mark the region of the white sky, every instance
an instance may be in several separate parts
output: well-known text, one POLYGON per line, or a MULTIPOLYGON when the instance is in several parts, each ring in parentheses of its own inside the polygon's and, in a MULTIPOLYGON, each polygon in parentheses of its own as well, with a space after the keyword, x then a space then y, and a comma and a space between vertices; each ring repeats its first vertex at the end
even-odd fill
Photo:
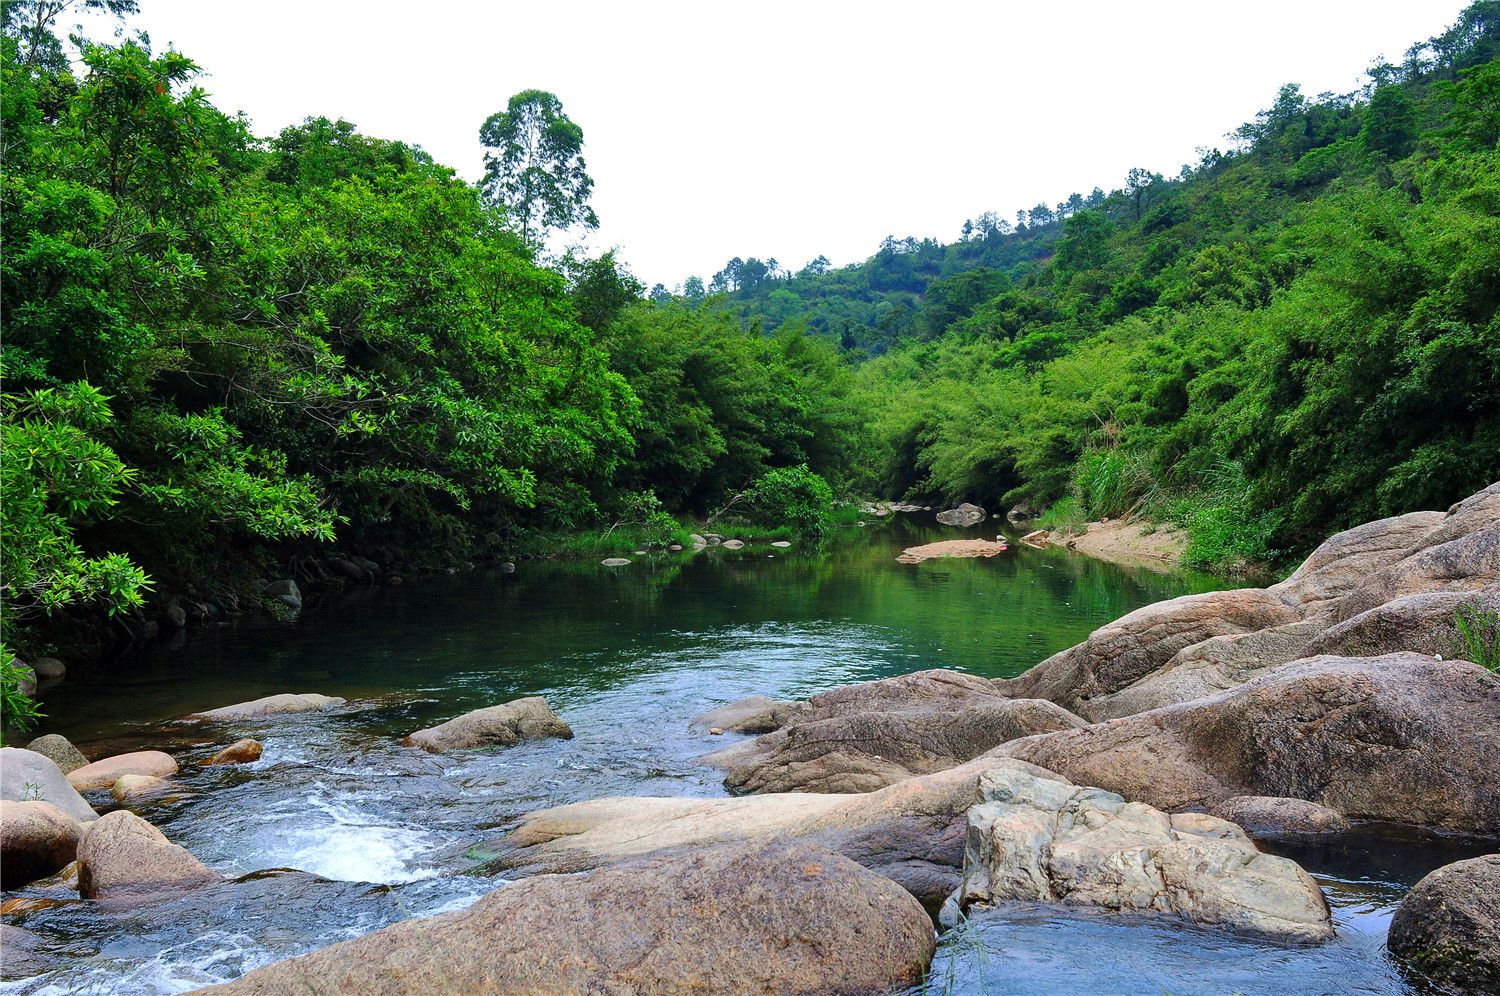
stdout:
POLYGON ((1171 175, 1271 101, 1280 84, 1297 81, 1307 93, 1354 91, 1377 54, 1398 62, 1407 45, 1443 30, 1464 6, 1463 0, 1316 0, 1083 2, 896 3, 763 0, 759 3, 459 2, 140 0, 142 13, 130 23, 148 31, 156 48, 176 47, 208 70, 203 83, 223 110, 248 112, 259 135, 313 115, 347 118, 368 134, 416 143, 470 180, 482 172, 478 126, 521 88, 551 89, 581 128, 601 227, 588 241, 596 251, 614 245, 641 280, 674 285, 692 273, 707 278, 733 255, 772 257, 795 269, 821 252, 838 265, 866 258, 886 235, 956 239, 962 221, 990 208, 1011 219, 1017 209, 1117 185, 1135 164, 1171 175))

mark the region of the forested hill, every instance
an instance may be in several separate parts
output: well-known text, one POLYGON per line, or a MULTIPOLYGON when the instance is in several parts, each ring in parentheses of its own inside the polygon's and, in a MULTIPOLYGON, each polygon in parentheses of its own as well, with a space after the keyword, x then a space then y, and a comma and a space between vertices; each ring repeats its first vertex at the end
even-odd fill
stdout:
POLYGON ((1207 564, 1287 557, 1336 528, 1417 508, 1441 507, 1500 476, 1500 156, 1500 3, 1471 5, 1448 31, 1411 47, 1399 65, 1373 66, 1368 86, 1354 95, 1308 98, 1289 84, 1266 110, 1234 132, 1233 144, 1171 180, 1137 169, 1120 189, 1034 207, 1009 226, 990 216, 965 225, 965 238, 953 244, 890 240, 863 264, 831 271, 818 262, 793 275, 769 275, 757 261, 734 261, 715 278, 731 308, 768 326, 804 328, 870 357, 857 374, 857 407, 871 416, 867 486, 879 492, 1053 507, 1055 520, 1116 516, 1140 507, 1193 528, 1195 558, 1207 564))

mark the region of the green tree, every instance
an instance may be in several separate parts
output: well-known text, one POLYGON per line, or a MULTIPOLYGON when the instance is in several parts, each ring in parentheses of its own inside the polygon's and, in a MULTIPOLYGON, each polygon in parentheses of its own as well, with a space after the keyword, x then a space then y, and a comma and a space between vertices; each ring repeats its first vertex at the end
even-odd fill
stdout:
POLYGON ((593 185, 582 156, 583 130, 564 113, 560 100, 549 92, 532 89, 513 95, 505 110, 489 117, 480 129, 480 140, 487 150, 482 190, 514 216, 528 245, 539 246, 549 231, 579 224, 590 229, 598 227, 598 219, 588 202, 593 185))

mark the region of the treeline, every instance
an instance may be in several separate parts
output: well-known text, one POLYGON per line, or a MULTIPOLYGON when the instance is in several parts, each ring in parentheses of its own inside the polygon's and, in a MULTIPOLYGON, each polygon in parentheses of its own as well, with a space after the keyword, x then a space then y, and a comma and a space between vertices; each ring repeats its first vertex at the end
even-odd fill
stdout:
MULTIPOLYGON (((515 548, 526 535, 610 522, 630 509, 710 509, 775 470, 808 463, 836 471, 856 425, 847 403, 852 374, 832 347, 793 334, 767 339, 718 309, 638 306, 640 287, 608 257, 542 262, 513 213, 414 146, 362 136, 349 123, 316 117, 264 140, 209 102, 186 55, 152 51, 145 40, 83 45, 77 73, 52 30, 61 4, 5 3, 3 125, 3 471, 4 639, 15 650, 63 610, 103 618, 171 597, 193 583, 203 595, 290 573, 334 548, 398 562, 456 560, 515 548)), ((549 203, 528 214, 530 229, 567 212, 549 203)), ((111 0, 107 9, 131 13, 134 3, 111 0)))
POLYGON ((1060 523, 1143 510, 1190 526, 1195 561, 1216 565, 1287 559, 1337 528, 1418 508, 1440 508, 1500 477, 1500 63, 1500 2, 1472 4, 1448 31, 1408 50, 1400 65, 1378 64, 1360 93, 1307 99, 1294 85, 1283 88, 1270 108, 1234 132, 1230 151, 1213 150, 1174 179, 1135 169, 1121 188, 1022 212, 1015 227, 985 215, 955 244, 891 240, 863 264, 834 271, 821 266, 725 292, 730 304, 769 323, 800 318, 833 341, 877 355, 858 369, 855 396, 872 421, 862 486, 877 493, 1030 505, 1060 523))

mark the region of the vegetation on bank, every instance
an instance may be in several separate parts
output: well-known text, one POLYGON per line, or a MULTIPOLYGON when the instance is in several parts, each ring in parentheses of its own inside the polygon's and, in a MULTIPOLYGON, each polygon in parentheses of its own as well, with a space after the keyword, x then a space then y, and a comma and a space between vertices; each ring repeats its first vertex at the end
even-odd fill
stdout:
MULTIPOLYGON (((315 117, 265 138, 210 103, 189 57, 137 40, 83 45, 76 69, 54 31, 65 5, 20 1, 3 4, 3 309, 4 641, 14 649, 45 645, 62 617, 106 633, 109 618, 160 607, 188 584, 207 594, 297 572, 336 549, 391 563, 514 554, 566 533, 610 552, 685 540, 689 522, 739 519, 756 536, 825 533, 846 494, 1033 507, 1049 525, 1142 513, 1186 527, 1196 565, 1287 560, 1334 530, 1387 514, 1443 506, 1500 476, 1500 1, 1480 0, 1450 30, 1373 69, 1361 92, 1308 99, 1289 85, 1260 116, 1174 178, 1134 169, 1120 187, 965 222, 957 242, 889 238, 867 262, 835 270, 821 257, 797 272, 738 258, 709 280, 647 291, 612 256, 545 255, 547 231, 594 224, 581 130, 552 94, 527 90, 482 124, 486 179, 470 186, 415 146, 363 136, 350 123, 315 117)), ((88 5, 129 14, 134 0, 88 0, 88 5)))
POLYGON ((734 259, 708 283, 749 321, 795 324, 864 357, 852 392, 870 427, 854 478, 868 492, 1050 508, 1054 524, 1141 512, 1188 527, 1197 565, 1288 561, 1336 529, 1414 509, 1443 507, 1500 477, 1500 62, 1500 4, 1487 0, 1470 5, 1448 31, 1411 47, 1398 64, 1377 62, 1360 92, 1309 98, 1289 84, 1266 110, 1172 178, 1137 168, 1118 189, 1071 195, 1017 213, 1015 224, 990 211, 965 224, 958 242, 890 238, 863 264, 831 270, 822 259, 795 273, 755 260, 734 259))

